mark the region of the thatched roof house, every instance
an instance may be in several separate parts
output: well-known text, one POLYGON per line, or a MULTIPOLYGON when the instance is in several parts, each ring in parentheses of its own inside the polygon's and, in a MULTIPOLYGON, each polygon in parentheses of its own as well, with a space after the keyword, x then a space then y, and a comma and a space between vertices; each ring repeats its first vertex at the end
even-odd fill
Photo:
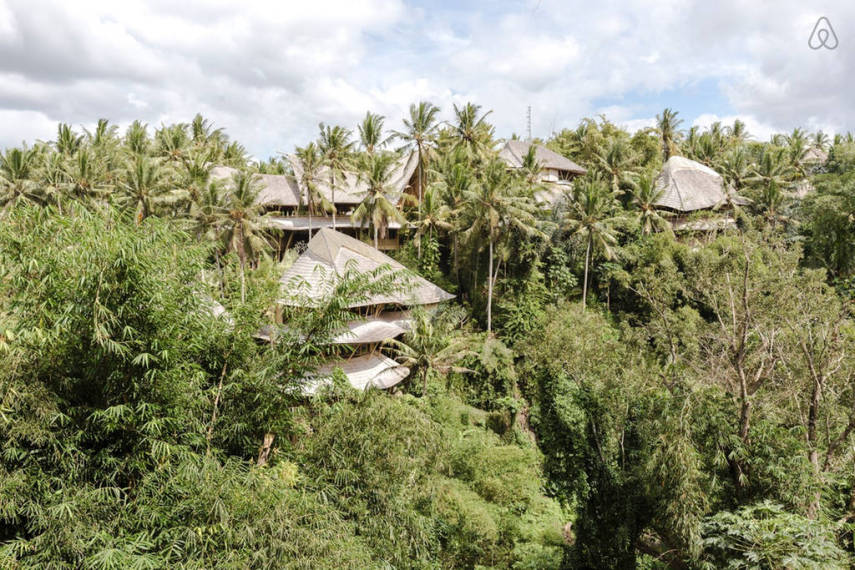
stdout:
POLYGON ((355 302, 349 306, 353 308, 377 305, 398 305, 407 306, 436 304, 454 297, 423 278, 412 273, 401 264, 365 243, 329 228, 322 228, 309 242, 306 250, 285 273, 280 280, 284 287, 286 294, 281 303, 295 307, 305 299, 318 299, 329 293, 329 289, 335 281, 351 269, 362 272, 372 272, 386 265, 391 271, 400 272, 403 290, 377 294, 366 300, 355 302))
POLYGON ((824 164, 828 159, 828 153, 824 150, 815 146, 809 149, 805 154, 802 161, 805 163, 814 164, 824 164))
MULTIPOLYGON (((336 180, 335 197, 334 203, 338 206, 356 206, 361 202, 367 189, 365 182, 360 178, 356 172, 350 171, 344 172, 343 180, 336 180)), ((392 171, 389 185, 392 192, 398 195, 406 192, 418 165, 418 155, 413 152, 399 158, 396 162, 395 167, 392 171)), ((319 170, 314 180, 314 185, 317 190, 326 200, 333 202, 333 196, 328 168, 324 167, 319 170)), ((304 183, 304 171, 302 163, 296 155, 287 155, 286 157, 292 168, 297 182, 304 197, 309 195, 304 183)))
POLYGON ((727 187, 721 175, 701 163, 679 156, 672 156, 665 164, 656 181, 656 188, 662 191, 660 198, 655 202, 655 206, 675 212, 686 213, 707 209, 711 209, 727 205, 729 197, 736 204, 747 203, 744 199, 735 195, 731 189, 727 187))
MULTIPOLYGON (((258 198, 258 203, 265 206, 276 207, 297 208, 300 204, 300 189, 295 178, 289 175, 255 174, 260 183, 261 189, 258 198)), ((234 168, 225 166, 215 166, 211 171, 211 177, 217 180, 229 181, 238 170, 234 168)), ((302 204, 306 204, 305 197, 302 204)))
MULTIPOLYGON (((378 344, 402 335, 410 328, 410 313, 405 310, 381 311, 384 306, 393 305, 398 306, 433 305, 454 297, 421 277, 412 273, 399 263, 372 247, 356 239, 328 228, 319 231, 309 242, 306 250, 283 275, 280 281, 283 285, 284 295, 280 303, 290 306, 313 306, 313 300, 322 299, 346 272, 353 271, 369 273, 385 267, 400 277, 401 290, 384 292, 350 304, 348 308, 378 307, 373 317, 352 321, 332 339, 331 344, 357 346, 370 352, 328 365, 317 372, 315 378, 328 377, 336 367, 341 368, 352 386, 361 389, 369 387, 386 388, 394 386, 406 377, 409 371, 375 349, 378 344)), ((309 379, 306 391, 312 393, 324 382, 309 379)), ((269 341, 272 329, 261 333, 258 337, 269 341)))
MULTIPOLYGON (((585 174, 586 169, 567 158, 539 144, 535 144, 535 157, 539 165, 545 172, 547 176, 554 175, 556 180, 562 180, 585 174)), ((521 168, 525 157, 528 153, 533 143, 519 140, 508 140, 499 153, 499 157, 511 168, 521 168)))
MULTIPOLYGON (((586 173, 586 169, 567 158, 539 144, 534 144, 535 158, 541 170, 537 180, 545 187, 534 195, 539 202, 549 206, 554 206, 563 195, 571 180, 586 173)), ((525 158, 534 143, 528 141, 508 140, 499 153, 499 157, 512 169, 522 168, 525 158)))

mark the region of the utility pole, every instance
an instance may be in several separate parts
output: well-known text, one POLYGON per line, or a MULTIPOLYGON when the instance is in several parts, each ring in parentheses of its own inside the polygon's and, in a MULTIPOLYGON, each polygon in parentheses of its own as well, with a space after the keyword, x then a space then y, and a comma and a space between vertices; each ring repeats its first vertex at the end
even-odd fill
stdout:
POLYGON ((530 141, 532 140, 531 121, 531 107, 530 104, 527 108, 527 140, 530 141))

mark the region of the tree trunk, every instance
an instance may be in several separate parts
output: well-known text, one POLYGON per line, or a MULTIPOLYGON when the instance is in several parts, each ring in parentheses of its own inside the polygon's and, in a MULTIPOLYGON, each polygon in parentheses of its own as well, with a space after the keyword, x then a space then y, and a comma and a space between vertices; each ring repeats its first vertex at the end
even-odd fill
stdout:
POLYGON ((257 461, 257 466, 261 467, 266 465, 268 461, 274 439, 274 434, 269 432, 264 435, 262 444, 259 451, 259 455, 257 461))
POLYGON ((488 277, 488 292, 487 315, 487 329, 488 335, 491 331, 491 321, 492 313, 491 315, 493 288, 493 240, 491 236, 489 243, 489 254, 488 277))
MULTIPOLYGON (((422 176, 422 161, 421 148, 419 145, 418 154, 418 171, 417 175, 418 185, 418 221, 421 222, 422 218, 422 183, 423 185, 422 176)), ((420 238, 417 242, 417 256, 418 260, 421 260, 421 242, 420 238)))
POLYGON ((590 258, 591 251, 592 245, 592 236, 589 236, 586 249, 585 262, 584 274, 583 289, 583 310, 587 309, 586 308, 587 292, 588 284, 588 277, 590 258))
POLYGON ((337 209, 335 199, 335 177, 331 170, 331 196, 333 208, 332 217, 332 226, 335 231, 336 228, 336 211, 337 209))
POLYGON ((246 253, 244 239, 243 226, 239 222, 237 230, 238 236, 237 251, 240 261, 241 283, 241 297, 242 303, 245 302, 245 275, 246 253))
POLYGON ((379 249, 378 229, 375 224, 373 233, 374 245, 375 249, 379 249))

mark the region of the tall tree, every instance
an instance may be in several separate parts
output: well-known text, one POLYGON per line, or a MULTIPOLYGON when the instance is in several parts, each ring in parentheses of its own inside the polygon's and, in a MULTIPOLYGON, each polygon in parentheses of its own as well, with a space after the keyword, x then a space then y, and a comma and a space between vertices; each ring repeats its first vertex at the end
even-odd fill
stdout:
POLYGON ((222 214, 224 219, 221 224, 224 231, 223 238, 227 252, 232 251, 236 252, 240 261, 241 281, 241 299, 245 302, 245 271, 248 260, 253 259, 265 248, 266 243, 262 235, 262 229, 263 206, 258 204, 258 196, 261 190, 261 186, 253 174, 242 171, 235 174, 227 188, 226 201, 226 209, 222 214))
POLYGON ((659 230, 670 231, 670 224, 661 214, 656 204, 664 194, 664 189, 657 188, 653 178, 649 173, 641 176, 633 183, 631 192, 632 196, 631 203, 638 211, 638 218, 641 234, 646 235, 659 230))
POLYGON ((321 122, 319 126, 320 134, 318 142, 322 164, 327 168, 331 193, 333 224, 333 229, 336 229, 336 205, 335 194, 337 181, 340 181, 352 163, 352 152, 354 144, 350 139, 352 133, 343 127, 337 126, 332 127, 321 122))
POLYGON ((384 147, 388 139, 384 138, 383 133, 383 127, 385 119, 382 115, 369 112, 367 112, 360 125, 358 125, 358 131, 362 148, 369 154, 373 154, 384 147))
MULTIPOLYGON (((463 234, 471 237, 486 238, 488 254, 487 332, 492 332, 492 305, 494 286, 498 273, 498 268, 494 271, 494 256, 497 243, 511 231, 515 230, 527 235, 543 234, 536 226, 533 203, 514 186, 515 180, 508 172, 504 162, 495 157, 485 166, 480 180, 466 192, 464 207, 467 211, 464 218, 472 224, 463 234)), ((478 241, 478 250, 483 248, 482 242, 478 241)))
POLYGON ((677 154, 677 148, 676 143, 679 138, 679 127, 683 120, 677 118, 679 113, 669 108, 665 108, 662 113, 656 116, 657 130, 661 139, 664 158, 667 161, 672 155, 677 154))
POLYGON ((395 131, 394 136, 400 139, 408 150, 416 152, 418 160, 417 167, 417 194, 419 205, 419 217, 421 217, 421 205, 424 191, 427 184, 427 173, 431 153, 438 127, 437 115, 441 109, 429 102, 422 101, 417 104, 411 104, 409 108, 409 119, 405 118, 403 122, 405 127, 403 131, 395 131))
POLYGON ((582 305, 586 306, 588 285, 589 268, 592 257, 597 250, 602 251, 607 259, 611 259, 613 255, 613 247, 617 241, 615 226, 617 218, 614 214, 616 203, 615 194, 601 178, 593 176, 579 182, 574 186, 573 199, 569 206, 563 226, 583 238, 586 245, 584 272, 582 305))
POLYGON ((365 183, 366 188, 362 193, 361 202, 353 212, 352 219, 361 223, 369 222, 373 232, 374 247, 379 249, 379 237, 385 238, 390 222, 404 223, 406 221, 398 206, 399 202, 403 199, 403 194, 395 190, 391 185, 392 174, 396 164, 396 156, 387 154, 370 154, 360 161, 359 170, 360 180, 365 183))

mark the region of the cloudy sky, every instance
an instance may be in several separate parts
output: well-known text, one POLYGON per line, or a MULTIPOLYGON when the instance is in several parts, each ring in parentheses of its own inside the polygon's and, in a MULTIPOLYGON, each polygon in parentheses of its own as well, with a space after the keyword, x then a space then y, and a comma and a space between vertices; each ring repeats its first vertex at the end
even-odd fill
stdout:
POLYGON ((0 147, 54 137, 57 121, 89 127, 101 116, 123 126, 138 117, 154 127, 164 122, 187 121, 200 111, 262 159, 313 139, 320 121, 353 127, 367 109, 387 115, 387 125, 397 129, 409 103, 422 99, 436 103, 448 119, 453 104, 473 101, 490 110, 499 137, 526 132, 526 106, 532 106, 532 134, 543 137, 599 112, 632 129, 647 125, 666 106, 677 109, 688 125, 742 117, 758 140, 797 126, 841 132, 855 127, 855 2, 787 0, 555 1, 550 0, 413 2, 408 0, 241 0, 75 0, 0 0, 0 147), (828 16, 840 41, 837 50, 810 50, 807 40, 819 16, 828 16))

